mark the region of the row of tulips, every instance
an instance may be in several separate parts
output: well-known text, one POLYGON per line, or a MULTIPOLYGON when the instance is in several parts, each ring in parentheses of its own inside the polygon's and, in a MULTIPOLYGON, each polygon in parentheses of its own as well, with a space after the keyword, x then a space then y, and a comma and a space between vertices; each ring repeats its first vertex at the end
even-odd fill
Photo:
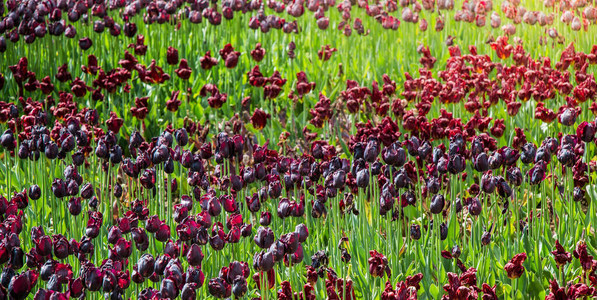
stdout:
MULTIPOLYGON (((435 19, 435 31, 444 30, 446 20, 441 11, 455 10, 454 0, 403 0, 397 1, 389 0, 378 3, 370 3, 366 1, 343 1, 339 4, 334 1, 274 1, 224 1, 220 4, 204 0, 188 1, 111 1, 49 1, 31 0, 21 3, 15 0, 0 3, 0 53, 8 49, 7 40, 16 44, 22 37, 28 45, 47 35, 75 38, 77 34, 77 27, 72 24, 84 23, 90 25, 95 33, 101 34, 107 31, 113 36, 125 35, 133 38, 137 32, 137 23, 132 21, 137 15, 144 24, 158 24, 171 23, 180 26, 180 22, 201 23, 204 18, 213 26, 221 25, 223 19, 230 20, 236 15, 252 14, 246 25, 251 29, 266 33, 273 29, 281 30, 287 34, 300 32, 297 22, 289 19, 303 17, 306 9, 314 13, 317 27, 325 31, 330 25, 329 10, 335 6, 343 19, 336 28, 348 37, 354 29, 359 35, 368 35, 360 18, 351 18, 352 8, 364 10, 365 16, 381 24, 381 28, 397 30, 402 22, 418 24, 419 31, 425 32, 429 26, 426 17, 435 19), (276 15, 284 13, 286 19, 276 15), (266 11, 273 13, 267 16, 266 11), (423 17, 418 16, 424 12, 423 17)), ((548 30, 548 36, 553 39, 560 39, 564 38, 553 25, 557 13, 560 22, 574 31, 586 30, 597 21, 597 9, 593 4, 586 1, 544 1, 543 7, 535 10, 525 8, 519 0, 508 0, 501 2, 499 8, 491 1, 475 1, 465 1, 460 9, 456 10, 453 17, 455 22, 473 23, 478 27, 484 27, 488 20, 491 28, 500 28, 506 34, 516 34, 516 24, 524 23, 528 25, 551 26, 548 30), (502 15, 511 22, 502 26, 502 15)), ((78 41, 82 49, 87 49, 92 46, 91 40, 85 36, 78 41)))
MULTIPOLYGON (((4 176, 11 200, 2 197, 3 260, 8 292, 15 298, 24 298, 35 288, 38 276, 47 286, 37 291, 41 296, 65 292, 73 298, 100 290, 114 298, 132 294, 130 280, 143 288, 138 297, 172 297, 206 292, 215 297, 244 296, 249 289, 247 279, 253 266, 254 295, 268 298, 268 290, 276 286, 276 271, 302 267, 306 254, 312 254, 310 271, 328 276, 323 290, 328 297, 354 297, 355 288, 362 296, 377 290, 386 294, 396 293, 390 285, 355 284, 351 276, 367 259, 369 267, 357 274, 394 280, 396 272, 412 276, 396 288, 416 298, 417 281, 427 280, 424 291, 430 298, 440 294, 430 288, 448 280, 445 297, 458 300, 459 293, 479 293, 481 288, 469 281, 477 269, 464 268, 464 264, 483 265, 473 255, 491 247, 517 249, 521 240, 546 242, 568 239, 568 244, 580 239, 575 251, 584 274, 575 291, 567 287, 562 292, 583 296, 594 294, 591 278, 596 268, 585 239, 595 226, 594 205, 587 193, 596 166, 587 160, 594 155, 595 122, 582 122, 574 133, 545 138, 539 145, 527 141, 521 130, 514 145, 498 147, 501 142, 484 133, 468 138, 457 131, 450 131, 448 144, 411 135, 388 136, 382 131, 370 131, 363 143, 353 135, 349 153, 339 154, 337 148, 322 140, 313 141, 305 153, 286 155, 233 133, 219 132, 212 141, 193 141, 186 128, 169 129, 147 141, 135 130, 128 139, 126 155, 118 141, 118 132, 123 121, 112 117, 101 127, 96 110, 90 109, 66 117, 51 128, 43 126, 43 117, 20 135, 8 128, 0 137, 4 153, 4 167, 16 176, 4 176), (416 275, 400 266, 392 268, 390 262, 403 260, 417 262, 425 258, 417 252, 423 244, 438 252, 424 274, 416 275), (362 226, 374 248, 369 254, 359 253, 360 235, 349 232, 347 226, 362 226), (461 245, 470 249, 463 263, 457 246, 447 253, 448 245, 461 245), (203 290, 203 270, 209 270, 209 282, 203 290), (576 221, 585 223, 576 229, 566 225, 576 221), (443 263, 441 258, 454 259, 455 265, 443 263), (209 253, 209 266, 205 268, 204 253, 209 253), (26 178, 40 181, 41 186, 29 182, 26 178), (32 239, 22 239, 30 230, 32 239), (317 238, 308 247, 309 236, 317 238), (86 203, 86 217, 80 218, 86 203), (28 270, 20 273, 26 262, 28 270)), ((526 254, 519 254, 504 266, 506 274, 496 275, 494 282, 521 277, 526 254)), ((280 285, 280 295, 288 294, 305 279, 295 275, 280 285)), ((301 288, 303 297, 312 297, 318 291, 316 282, 301 288)), ((581 270, 573 264, 566 270, 555 260, 564 278, 581 270)), ((19 108, 9 104, 17 113, 8 116, 8 124, 18 124, 19 108)), ((483 285, 484 294, 491 298, 496 289, 483 285)), ((557 280, 551 285, 552 293, 561 293, 557 280)), ((558 272, 542 279, 540 284, 557 278, 558 272)), ((491 280, 492 269, 486 269, 482 277, 491 280)), ((566 279, 559 278, 559 286, 568 286, 566 279)), ((538 254, 533 260, 544 263, 538 254)))

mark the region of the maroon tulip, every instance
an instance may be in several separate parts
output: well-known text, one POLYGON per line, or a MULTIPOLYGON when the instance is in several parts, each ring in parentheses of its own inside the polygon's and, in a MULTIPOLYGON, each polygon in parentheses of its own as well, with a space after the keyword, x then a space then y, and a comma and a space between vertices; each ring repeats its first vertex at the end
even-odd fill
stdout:
POLYGON ((207 51, 205 55, 199 59, 201 66, 202 69, 207 70, 208 70, 217 65, 218 61, 217 59, 211 56, 211 52, 209 51, 207 51))
POLYGON ((41 255, 46 256, 51 255, 52 251, 52 241, 51 237, 47 236, 43 236, 35 240, 34 240, 36 247, 37 252, 41 255))
POLYGON ((271 117, 270 114, 269 114, 258 108, 256 109, 255 109, 254 113, 251 117, 251 122, 254 128, 258 130, 259 130, 263 129, 266 125, 267 124, 267 120, 271 117))
MULTIPOLYGON (((591 123, 587 122, 582 122, 577 128, 576 133, 578 138, 586 143, 590 142, 594 139, 596 131, 595 125, 592 121, 591 123)), ((0 90, 1 88, 1 83, 0 85, 0 90)))
POLYGON ((522 264, 526 259, 528 254, 524 253, 519 253, 521 254, 517 254, 504 266, 504 270, 506 270, 508 278, 512 279, 516 279, 520 277, 524 272, 524 266, 522 266, 522 264))
POLYGON ((182 80, 187 80, 189 79, 192 72, 191 68, 188 65, 188 63, 186 59, 182 59, 180 62, 178 69, 175 70, 175 72, 179 78, 184 79, 182 80))
POLYGON ((10 281, 8 288, 9 293, 11 298, 20 300, 26 298, 29 294, 37 282, 38 274, 33 271, 29 270, 29 271, 23 273, 19 275, 14 276, 10 281))
POLYGON ((78 298, 82 295, 83 295, 85 287, 84 286, 83 279, 79 277, 73 280, 68 283, 68 290, 70 294, 71 297, 78 298))
POLYGON ((386 273, 389 279, 391 276, 391 271, 389 267, 387 259, 384 255, 374 250, 369 251, 370 257, 368 260, 370 274, 374 277, 383 277, 386 273))
MULTIPOLYGON (((261 43, 257 43, 255 49, 250 52, 251 57, 257 62, 259 62, 263 59, 266 52, 264 48, 261 47, 261 43)), ((1 86, 0 88, 1 90, 1 86)))
POLYGON ((554 259, 559 267, 561 267, 571 262, 572 260, 572 256, 570 252, 565 251, 565 250, 558 240, 557 239, 555 245, 556 249, 555 250, 551 252, 554 257, 554 259))
POLYGON ((590 271, 592 267, 593 263, 593 256, 589 255, 587 249, 587 244, 583 241, 579 241, 576 246, 576 248, 573 252, 574 257, 580 260, 581 267, 586 271, 590 271))
POLYGON ((226 44, 223 49, 219 50, 220 55, 225 62, 225 66, 228 68, 233 68, 237 66, 239 55, 240 57, 240 52, 236 51, 234 51, 234 48, 230 45, 232 44, 226 44))
POLYGON ((178 50, 170 46, 167 50, 167 63, 170 65, 177 65, 179 62, 178 50))

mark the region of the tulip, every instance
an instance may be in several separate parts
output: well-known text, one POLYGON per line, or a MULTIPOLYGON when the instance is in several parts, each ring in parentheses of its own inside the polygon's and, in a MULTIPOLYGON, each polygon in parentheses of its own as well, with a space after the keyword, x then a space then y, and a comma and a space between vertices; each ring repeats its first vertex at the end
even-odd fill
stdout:
POLYGON ((517 254, 504 266, 504 270, 506 270, 508 278, 512 279, 516 279, 520 277, 523 273, 525 269, 522 265, 522 263, 526 260, 527 256, 526 253, 519 253, 521 254, 517 254))

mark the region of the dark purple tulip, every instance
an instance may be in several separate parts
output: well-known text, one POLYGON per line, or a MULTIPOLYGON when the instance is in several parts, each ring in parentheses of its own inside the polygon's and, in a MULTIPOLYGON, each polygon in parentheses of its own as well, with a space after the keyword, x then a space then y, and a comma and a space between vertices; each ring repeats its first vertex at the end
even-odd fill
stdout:
POLYGON ((42 256, 46 256, 51 255, 52 251, 52 241, 51 237, 47 236, 43 236, 38 239, 34 240, 36 247, 37 252, 42 256))
POLYGON ((246 223, 241 226, 241 228, 240 232, 242 237, 248 237, 252 235, 252 224, 250 223, 246 223))
POLYGON ((499 176, 498 178, 497 176, 497 186, 498 194, 502 197, 510 197, 512 194, 512 190, 511 188, 503 177, 499 176))
POLYGON ((360 188, 366 188, 369 184, 369 172, 367 169, 363 169, 359 171, 358 171, 356 176, 357 186, 360 188))
POLYGON ((531 143, 527 143, 522 146, 522 153, 520 156, 520 160, 525 164, 529 164, 535 161, 535 156, 537 153, 537 147, 535 147, 535 144, 531 143))
POLYGON ((123 190, 120 184, 116 183, 114 187, 113 192, 114 197, 119 198, 122 196, 123 190))
POLYGON ((137 32, 137 28, 136 23, 126 22, 125 22, 123 30, 124 34, 128 37, 131 38, 135 36, 137 32))
POLYGON ((74 38, 76 36, 77 32, 75 27, 71 25, 68 25, 65 30, 64 35, 68 38, 74 38))
POLYGON ((241 277, 237 277, 237 279, 233 281, 232 290, 232 294, 239 298, 244 296, 247 292, 247 283, 245 278, 241 277))
POLYGON ((161 283, 160 290, 161 296, 167 298, 171 299, 175 299, 178 295, 179 291, 176 284, 172 279, 166 278, 161 283))
POLYGON ((324 203, 322 201, 316 200, 313 204, 313 208, 311 212, 311 216, 315 218, 319 218, 323 216, 327 215, 327 210, 324 203))
POLYGON ((427 189, 430 194, 436 194, 440 191, 441 187, 441 185, 439 179, 436 177, 430 176, 427 181, 426 185, 427 189))
POLYGON ((502 154, 496 151, 490 156, 488 160, 489 166, 492 170, 500 168, 504 163, 504 158, 502 154))
POLYGON ((279 262, 283 260, 285 254, 285 248, 286 248, 284 244, 281 240, 277 240, 271 245, 267 251, 267 253, 269 253, 272 255, 275 262, 279 262))
POLYGON ((371 138, 367 143, 366 148, 365 146, 363 157, 366 161, 370 163, 374 162, 379 154, 379 144, 377 140, 373 138, 371 138))
POLYGON ((481 244, 484 246, 486 246, 490 244, 491 240, 491 232, 493 225, 492 225, 488 231, 484 231, 481 238, 481 244))
POLYGON ((255 255, 253 261, 253 267, 258 270, 267 272, 268 271, 273 269, 275 262, 273 254, 270 252, 265 252, 261 251, 263 252, 257 253, 255 255))
POLYGON ((487 155, 484 153, 480 153, 474 158, 473 162, 473 166, 476 171, 480 172, 484 172, 488 170, 489 170, 489 164, 487 155))
POLYGON ((231 295, 231 287, 226 281, 221 278, 217 277, 218 278, 214 278, 209 281, 208 286, 209 293, 213 296, 217 298, 223 298, 230 297, 231 295))
POLYGON ((150 276, 154 271, 154 265, 155 261, 152 255, 147 253, 146 253, 141 256, 137 262, 137 269, 140 275, 146 278, 150 276))
POLYGON ((194 291, 197 289, 197 285, 193 283, 186 283, 182 288, 182 292, 181 290, 180 294, 181 299, 196 299, 197 297, 197 293, 194 291))
POLYGON ((212 216, 218 216, 221 212, 221 208, 220 201, 215 197, 210 197, 208 201, 207 202, 207 212, 212 216))
POLYGON ((41 190, 39 186, 35 184, 31 186, 30 187, 28 192, 30 200, 38 200, 41 196, 41 190))
POLYGON ((53 248, 54 252, 54 255, 59 259, 65 259, 69 254, 69 248, 70 246, 67 239, 64 237, 58 237, 54 242, 53 248))
POLYGON ((65 195, 66 197, 66 185, 62 179, 57 178, 52 182, 51 189, 53 193, 56 198, 63 198, 65 195))
POLYGON ((204 256, 202 252, 200 247, 196 244, 193 244, 189 249, 186 255, 187 260, 191 266, 201 266, 202 261, 204 256))
POLYGON ((79 40, 79 46, 82 50, 86 51, 85 50, 89 49, 92 45, 93 44, 91 40, 87 37, 86 37, 79 40))
POLYGON ((57 292, 61 292, 62 290, 62 285, 59 280, 58 276, 55 274, 53 274, 50 278, 46 285, 46 288, 51 291, 57 292))
POLYGON ((0 215, 1 215, 5 214, 9 207, 9 203, 7 199, 4 197, 0 195, 0 215))
POLYGON ((295 228, 295 232, 299 235, 299 242, 301 243, 305 242, 309 235, 309 233, 308 229, 306 225, 301 223, 302 224, 298 224, 295 228))
POLYGON ((182 223, 182 221, 188 217, 189 212, 187 208, 181 204, 177 204, 175 205, 174 206, 174 210, 173 217, 176 223, 182 223))
POLYGON ((443 157, 440 157, 437 163, 437 169, 440 174, 446 174, 448 171, 448 166, 449 162, 447 158, 445 156, 441 156, 443 157))
POLYGON ((453 174, 457 174, 462 172, 465 170, 466 164, 466 163, 463 157, 459 154, 457 154, 450 156, 448 163, 448 171, 453 174))
POLYGON ((477 197, 473 197, 475 198, 470 199, 468 203, 468 210, 471 215, 476 216, 480 215, 482 211, 482 204, 477 197))
POLYGON ((120 258, 126 259, 127 258, 132 254, 132 242, 128 241, 123 238, 118 239, 118 240, 114 246, 114 249, 120 258))
POLYGON ((256 245, 263 249, 266 249, 270 247, 273 243, 275 238, 274 235, 273 231, 269 228, 265 227, 259 227, 254 237, 254 241, 256 245))
POLYGON ((66 196, 73 196, 78 194, 79 190, 79 186, 75 180, 68 180, 66 184, 66 196))
POLYGON ((77 278, 73 280, 71 280, 68 284, 68 290, 70 294, 71 297, 76 298, 80 297, 84 292, 84 284, 82 279, 81 278, 77 278))
POLYGON ((519 186, 521 185, 523 180, 523 176, 519 168, 517 167, 511 167, 507 170, 506 174, 506 178, 509 183, 515 186, 519 186))
POLYGON ((566 126, 571 126, 575 123, 578 116, 578 114, 575 109, 570 108, 566 108, 563 113, 558 116, 558 119, 560 123, 566 126))
POLYGON ((410 228, 410 237, 414 240, 419 240, 421 236, 421 232, 420 225, 416 224, 412 224, 410 228))
POLYGON ((155 234, 155 238, 159 241, 162 242, 167 242, 171 235, 170 228, 167 224, 163 223, 159 226, 159 228, 155 234))
POLYGON ((15 275, 10 281, 8 288, 9 294, 11 299, 21 300, 26 298, 35 284, 37 279, 34 274, 35 279, 31 278, 28 273, 24 273, 20 275, 15 275))
POLYGON ((225 211, 229 213, 234 213, 238 211, 238 204, 234 198, 232 196, 228 195, 223 195, 219 198, 219 202, 223 205, 225 211))
POLYGON ((432 196, 430 207, 430 212, 433 214, 438 214, 442 212, 445 204, 444 196, 440 194, 439 194, 432 196))
POLYGON ((481 182, 481 188, 485 193, 490 194, 495 190, 496 182, 495 178, 493 176, 490 170, 482 175, 481 182))
POLYGON ((261 207, 261 204, 258 196, 257 193, 254 193, 252 197, 246 197, 246 201, 247 207, 249 210, 249 211, 254 213, 259 211, 261 207))
POLYGON ((81 196, 84 199, 89 199, 94 195, 94 191, 93 187, 91 183, 85 183, 81 188, 80 190, 81 196))
POLYGON ((171 260, 171 257, 167 255, 161 255, 155 260, 154 267, 154 273, 160 276, 164 275, 164 272, 167 266, 171 260))
POLYGON ((0 283, 4 288, 8 288, 9 285, 11 280, 16 274, 16 273, 13 269, 9 267, 5 267, 0 275, 0 283))
POLYGON ((395 202, 393 197, 391 195, 387 194, 382 194, 379 201, 380 202, 380 206, 379 211, 380 215, 386 215, 388 211, 391 211, 394 206, 395 202))
POLYGON ((11 151, 16 147, 16 143, 13 132, 9 129, 7 129, 0 137, 0 145, 6 149, 10 151, 11 151))
POLYGON ((573 199, 575 202, 584 201, 585 199, 585 194, 586 194, 584 190, 579 187, 574 187, 573 192, 573 199))
POLYGON ((448 225, 447 227, 446 223, 442 223, 441 225, 440 223, 440 240, 442 240, 442 241, 446 239, 448 235, 448 225))
MULTIPOLYGON (((88 254, 92 254, 94 251, 94 246, 92 241, 91 238, 87 237, 83 237, 80 244, 79 245, 79 252, 81 253, 88 254)), ((72 247, 72 242, 71 245, 72 247)))
POLYGON ((283 198, 278 204, 277 211, 277 216, 282 219, 289 217, 291 213, 291 207, 290 202, 287 198, 283 198))
POLYGON ((268 188, 268 193, 269 197, 273 199, 278 199, 276 198, 280 197, 282 190, 282 186, 280 182, 281 181, 275 180, 277 181, 271 182, 269 183, 268 188))
POLYGON ((175 241, 169 240, 164 247, 164 254, 166 254, 170 256, 170 257, 177 258, 180 254, 180 247, 175 241))
POLYGON ((520 155, 517 150, 513 149, 509 147, 504 147, 499 150, 501 153, 504 160, 503 164, 507 165, 505 166, 510 166, 514 165, 520 156, 520 155))
POLYGON ((542 146, 537 149, 534 160, 537 163, 542 161, 548 163, 551 161, 551 157, 552 153, 551 152, 547 146, 542 146))
POLYGON ((119 228, 118 226, 112 226, 108 232, 107 240, 109 243, 114 245, 122 236, 122 232, 119 228))
POLYGON ((574 152, 569 149, 563 148, 557 152, 557 158, 560 163, 564 166, 568 167, 572 167, 575 163, 576 158, 574 152))
POLYGON ((576 130, 576 133, 579 139, 586 143, 593 141, 596 132, 595 123, 591 122, 585 122, 587 121, 580 123, 576 130))
POLYGON ((344 187, 346 178, 346 175, 344 170, 338 170, 331 174, 331 181, 329 186, 326 183, 326 187, 331 187, 331 188, 340 189, 344 187))
POLYGON ((160 229, 161 221, 157 215, 151 215, 146 221, 146 227, 147 232, 152 233, 156 233, 160 229))
POLYGON ((530 177, 530 181, 531 185, 535 185, 540 183, 545 179, 546 175, 546 163, 542 161, 538 162, 540 163, 535 164, 535 166, 528 171, 528 176, 530 177))
POLYGON ((272 216, 272 214, 271 213, 267 211, 262 211, 264 212, 261 212, 259 221, 260 225, 265 226, 269 226, 271 222, 272 216))
POLYGON ((21 209, 25 209, 28 205, 29 203, 27 194, 26 190, 23 190, 23 192, 17 193, 15 192, 11 200, 15 205, 16 203, 17 208, 21 209))
POLYGON ((81 212, 82 211, 81 198, 77 197, 74 197, 70 199, 67 206, 68 206, 69 213, 74 216, 78 216, 81 212))
POLYGON ((20 269, 23 267, 24 263, 24 257, 25 255, 23 251, 20 247, 13 247, 10 253, 10 255, 9 264, 16 270, 20 269))
POLYGON ((222 250, 225 246, 226 242, 224 238, 226 237, 224 235, 224 237, 218 234, 217 234, 214 236, 209 237, 209 243, 212 248, 217 251, 222 250))
POLYGON ((167 63, 170 65, 177 65, 179 61, 178 50, 172 47, 168 47, 167 52, 167 63))
POLYGON ((102 290, 104 293, 108 293, 112 292, 115 288, 117 284, 117 279, 114 273, 110 270, 104 270, 103 273, 104 273, 102 283, 102 290))
POLYGON ((188 284, 192 284, 196 285, 197 288, 201 288, 203 285, 205 278, 204 274, 200 268, 189 267, 186 272, 185 275, 186 283, 188 284))

